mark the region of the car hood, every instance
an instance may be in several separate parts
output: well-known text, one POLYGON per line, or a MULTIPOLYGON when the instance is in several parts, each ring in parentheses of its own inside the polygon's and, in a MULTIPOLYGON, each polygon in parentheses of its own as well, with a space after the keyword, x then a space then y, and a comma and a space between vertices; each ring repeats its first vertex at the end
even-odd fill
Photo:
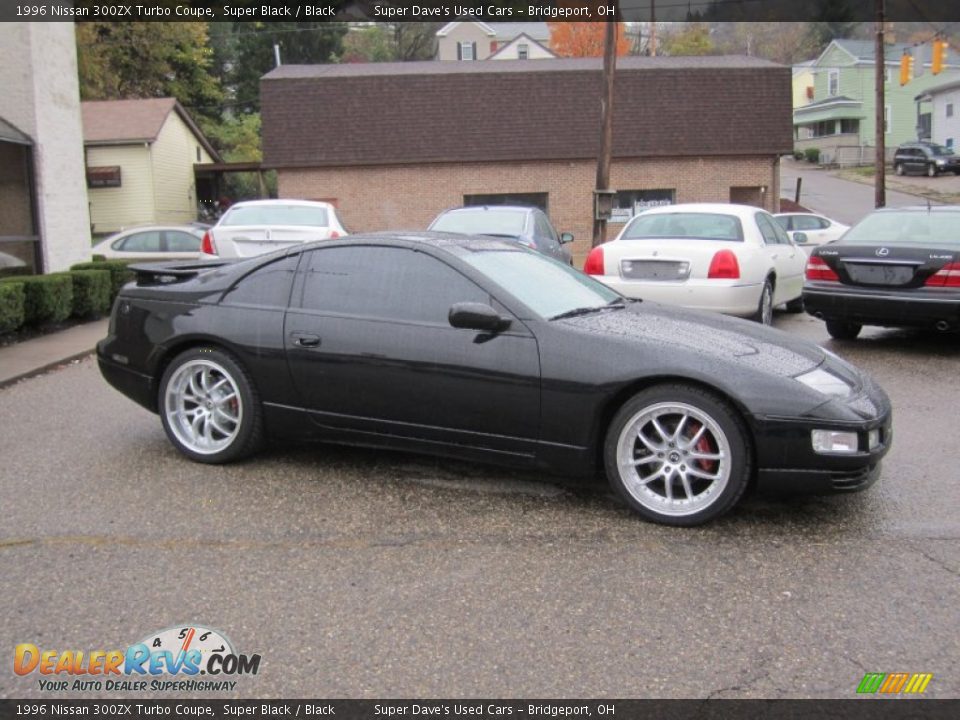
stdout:
POLYGON ((822 364, 828 355, 817 345, 760 324, 723 315, 690 310, 645 301, 631 304, 622 310, 609 310, 558 321, 583 332, 634 340, 647 346, 671 347, 728 362, 732 361, 777 376, 790 377, 806 372, 822 364))

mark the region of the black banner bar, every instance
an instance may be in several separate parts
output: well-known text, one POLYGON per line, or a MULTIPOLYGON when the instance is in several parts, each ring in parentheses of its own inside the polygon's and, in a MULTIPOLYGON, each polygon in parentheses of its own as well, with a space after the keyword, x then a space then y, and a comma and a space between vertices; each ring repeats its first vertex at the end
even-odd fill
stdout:
POLYGON ((960 700, 889 699, 873 696, 847 700, 451 700, 322 700, 302 699, 261 701, 257 700, 0 700, 0 718, 61 718, 96 717, 108 720, 127 718, 271 718, 275 720, 294 718, 346 718, 350 720, 423 720, 427 718, 483 720, 549 720, 573 718, 628 720, 814 720, 953 720, 960 716, 960 700))

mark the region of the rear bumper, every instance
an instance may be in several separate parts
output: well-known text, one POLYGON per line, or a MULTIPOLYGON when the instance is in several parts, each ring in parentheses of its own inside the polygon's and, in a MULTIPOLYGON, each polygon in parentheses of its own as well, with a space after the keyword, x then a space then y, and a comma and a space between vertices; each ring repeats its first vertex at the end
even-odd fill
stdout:
POLYGON ((98 364, 102 375, 109 384, 121 393, 152 412, 157 412, 157 384, 153 378, 133 370, 114 360, 107 357, 104 353, 104 347, 109 339, 98 342, 97 351, 98 364))
POLYGON ((938 323, 946 323, 951 328, 960 329, 960 292, 931 290, 893 291, 874 291, 864 288, 852 289, 841 287, 822 288, 815 285, 807 285, 803 291, 804 307, 808 313, 822 319, 835 319, 859 324, 898 327, 937 327, 938 323))
POLYGON ((689 280, 682 282, 626 280, 619 276, 605 275, 594 277, 628 298, 640 299, 698 310, 709 311, 744 317, 748 317, 757 312, 762 285, 758 284, 735 284, 739 281, 719 280, 689 280))

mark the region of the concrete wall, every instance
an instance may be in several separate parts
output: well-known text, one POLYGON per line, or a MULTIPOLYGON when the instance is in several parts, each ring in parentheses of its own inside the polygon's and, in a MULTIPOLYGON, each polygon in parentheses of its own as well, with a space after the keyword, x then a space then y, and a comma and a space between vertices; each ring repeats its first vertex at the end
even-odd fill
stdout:
MULTIPOLYGON (((440 211, 463 203, 466 194, 549 193, 548 212, 557 230, 574 232, 576 238, 573 248, 576 264, 580 267, 590 247, 592 231, 592 195, 596 172, 595 161, 441 164, 279 170, 278 179, 280 198, 335 199, 344 223, 354 232, 394 229, 424 229, 440 211)), ((730 202, 732 188, 753 188, 767 210, 777 212, 779 205, 779 158, 764 156, 758 157, 647 159, 614 160, 611 170, 611 187, 622 190, 674 189, 677 202, 730 202)), ((607 238, 613 238, 623 225, 610 223, 607 238)))
POLYGON ((47 272, 61 270, 90 257, 90 234, 86 190, 76 53, 73 23, 0 23, 0 87, 2 91, 1 115, 33 139, 39 220, 38 224, 44 268, 47 272))

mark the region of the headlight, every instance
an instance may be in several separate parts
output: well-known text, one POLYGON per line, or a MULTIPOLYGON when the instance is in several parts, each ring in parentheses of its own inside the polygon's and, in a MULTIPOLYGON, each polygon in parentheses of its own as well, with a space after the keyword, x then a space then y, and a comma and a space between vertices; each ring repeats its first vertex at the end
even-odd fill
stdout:
POLYGON ((936 164, 942 166, 946 164, 946 161, 942 159, 938 159, 937 161, 936 159, 936 164))
POLYGON ((819 368, 817 368, 811 371, 795 377, 796 380, 825 395, 841 399, 845 399, 849 397, 851 392, 851 388, 845 381, 833 374, 819 368))

